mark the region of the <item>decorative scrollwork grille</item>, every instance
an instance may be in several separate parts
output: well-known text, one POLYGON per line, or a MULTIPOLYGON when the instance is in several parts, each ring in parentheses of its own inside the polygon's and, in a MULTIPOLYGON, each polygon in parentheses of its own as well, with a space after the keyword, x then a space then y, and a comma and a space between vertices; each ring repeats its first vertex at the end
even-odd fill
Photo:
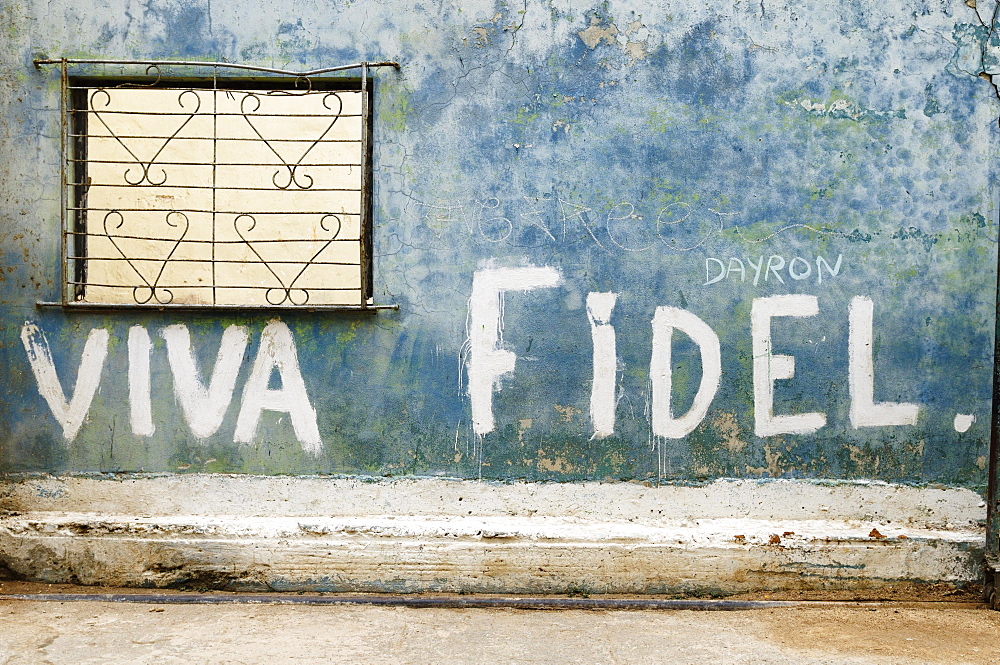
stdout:
POLYGON ((361 64, 361 79, 317 78, 311 73, 249 79, 218 78, 219 63, 211 63, 212 76, 200 78, 165 76, 159 63, 146 63, 144 76, 129 78, 68 77, 62 60, 66 115, 64 134, 66 201, 65 304, 171 307, 379 308, 371 301, 369 98, 368 67, 395 63, 361 64))

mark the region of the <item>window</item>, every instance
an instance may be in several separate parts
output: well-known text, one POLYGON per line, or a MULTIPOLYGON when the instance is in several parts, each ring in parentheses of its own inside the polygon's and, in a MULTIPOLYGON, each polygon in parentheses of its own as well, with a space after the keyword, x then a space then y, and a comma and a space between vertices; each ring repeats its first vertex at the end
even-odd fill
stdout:
POLYGON ((76 61, 117 66, 119 70, 145 64, 142 76, 70 76, 66 67, 74 61, 59 61, 63 66, 65 227, 63 302, 64 306, 373 309, 371 214, 371 90, 368 67, 394 63, 367 63, 303 74, 219 63, 120 63, 76 61), (220 69, 250 69, 256 77, 219 78, 220 69), (360 68, 361 78, 322 77, 321 73, 360 68), (210 71, 211 76, 180 76, 176 69, 210 71))

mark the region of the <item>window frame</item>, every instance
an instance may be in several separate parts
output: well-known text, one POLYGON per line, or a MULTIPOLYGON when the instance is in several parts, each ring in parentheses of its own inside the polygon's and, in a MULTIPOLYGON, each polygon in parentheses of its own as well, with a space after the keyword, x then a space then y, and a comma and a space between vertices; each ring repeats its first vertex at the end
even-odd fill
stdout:
MULTIPOLYGON (((85 59, 38 59, 35 66, 59 64, 61 76, 61 194, 60 198, 61 222, 60 299, 56 302, 39 302, 38 305, 69 308, 146 310, 183 309, 197 310, 374 311, 399 307, 374 303, 373 216, 373 183, 374 79, 371 68, 386 67, 400 68, 396 62, 366 62, 301 72, 239 64, 189 61, 132 61, 85 59), (95 89, 115 87, 187 89, 213 91, 238 90, 331 92, 348 91, 361 93, 361 166, 359 255, 360 296, 358 304, 335 304, 285 303, 230 303, 160 302, 152 298, 146 302, 107 302, 83 300, 87 284, 86 266, 88 262, 85 196, 87 159, 88 94, 95 89), (126 73, 129 68, 140 68, 139 73, 126 73), (84 70, 70 75, 70 67, 84 70), (353 76, 333 75, 349 71, 353 76), (103 72, 114 68, 114 73, 103 72)), ((217 159, 205 164, 215 168, 217 159)))

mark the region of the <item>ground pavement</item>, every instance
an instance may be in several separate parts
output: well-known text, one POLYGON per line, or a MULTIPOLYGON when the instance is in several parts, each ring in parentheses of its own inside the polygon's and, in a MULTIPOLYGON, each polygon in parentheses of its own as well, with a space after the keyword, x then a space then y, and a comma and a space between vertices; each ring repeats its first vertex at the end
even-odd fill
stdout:
MULTIPOLYGON (((6 582, 0 585, 0 664, 9 665, 117 663, 169 665, 173 664, 278 665, 283 663, 420 664, 470 663, 703 664, 758 663, 833 664, 1000 663, 1000 614, 974 602, 875 602, 813 601, 782 606, 764 602, 752 608, 710 612, 703 609, 518 609, 511 607, 417 607, 363 604, 307 604, 317 600, 330 603, 332 596, 281 595, 263 598, 295 604, 260 603, 257 597, 204 594, 150 595, 143 597, 99 596, 120 601, 72 600, 70 595, 36 595, 68 590, 6 582), (222 603, 187 602, 207 599, 222 603)), ((704 601, 702 607, 721 608, 741 605, 704 601)), ((476 597, 457 596, 456 604, 475 602, 476 597)), ((71 593, 108 592, 80 587, 71 593)), ((603 599, 574 599, 592 604, 603 599)))

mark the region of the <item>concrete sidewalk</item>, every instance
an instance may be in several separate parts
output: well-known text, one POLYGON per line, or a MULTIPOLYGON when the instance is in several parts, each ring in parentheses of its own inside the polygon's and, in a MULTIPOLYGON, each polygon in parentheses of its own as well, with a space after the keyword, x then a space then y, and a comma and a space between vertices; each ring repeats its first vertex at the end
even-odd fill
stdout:
POLYGON ((397 663, 600 663, 743 664, 752 663, 839 664, 1000 663, 1000 614, 971 603, 925 602, 863 603, 833 602, 733 611, 660 610, 656 611, 460 609, 360 605, 202 604, 15 599, 0 599, 0 663, 7 665, 115 663, 158 665, 204 663, 234 665, 278 665, 282 663, 338 663, 391 665, 397 663))

